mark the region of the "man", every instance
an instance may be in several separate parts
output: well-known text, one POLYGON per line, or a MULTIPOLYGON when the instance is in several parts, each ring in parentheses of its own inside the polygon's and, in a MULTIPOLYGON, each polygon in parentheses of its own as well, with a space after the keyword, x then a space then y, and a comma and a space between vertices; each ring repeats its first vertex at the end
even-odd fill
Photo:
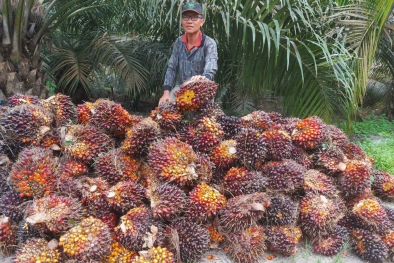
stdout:
POLYGON ((185 34, 181 36, 175 41, 172 54, 170 60, 169 60, 164 82, 164 92, 159 101, 159 106, 161 102, 171 101, 175 101, 174 93, 182 83, 197 75, 202 75, 211 80, 213 80, 215 74, 218 68, 217 63, 218 58, 216 42, 211 38, 205 35, 201 29, 205 21, 202 15, 203 11, 201 7, 198 3, 186 3, 182 9, 182 26, 185 34), (176 86, 173 88, 178 72, 179 78, 176 86))

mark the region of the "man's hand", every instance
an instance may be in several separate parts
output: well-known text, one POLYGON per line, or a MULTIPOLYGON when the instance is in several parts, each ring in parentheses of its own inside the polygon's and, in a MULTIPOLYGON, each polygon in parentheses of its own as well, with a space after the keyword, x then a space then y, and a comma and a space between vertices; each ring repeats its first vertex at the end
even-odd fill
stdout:
POLYGON ((169 90, 165 90, 162 97, 161 97, 159 101, 159 105, 165 102, 169 102, 170 100, 170 92, 169 90))

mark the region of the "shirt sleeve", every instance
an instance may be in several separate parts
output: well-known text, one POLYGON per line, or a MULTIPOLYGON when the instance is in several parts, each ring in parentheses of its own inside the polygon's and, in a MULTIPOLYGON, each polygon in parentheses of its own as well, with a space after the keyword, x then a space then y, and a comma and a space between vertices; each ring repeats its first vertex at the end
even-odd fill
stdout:
POLYGON ((216 42, 212 39, 210 39, 210 40, 206 47, 207 48, 205 58, 205 64, 204 71, 203 75, 208 78, 208 79, 213 80, 216 73, 218 69, 218 63, 217 65, 218 58, 217 47, 216 42))
POLYGON ((164 90, 171 90, 174 85, 174 84, 178 70, 179 61, 179 54, 178 49, 179 49, 178 45, 179 39, 177 39, 174 44, 172 54, 169 60, 166 73, 165 75, 164 84, 164 90))

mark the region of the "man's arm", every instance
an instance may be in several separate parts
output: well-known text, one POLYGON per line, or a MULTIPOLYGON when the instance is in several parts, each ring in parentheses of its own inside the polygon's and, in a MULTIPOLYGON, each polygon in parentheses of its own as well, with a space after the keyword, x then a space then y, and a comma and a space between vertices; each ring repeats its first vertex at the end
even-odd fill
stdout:
POLYGON ((159 101, 159 105, 163 102, 170 101, 170 90, 171 90, 173 86, 175 81, 179 63, 178 62, 178 53, 179 55, 178 48, 178 39, 177 39, 174 44, 172 54, 169 60, 165 77, 164 84, 164 91, 162 96, 159 101))
POLYGON ((205 57, 205 64, 204 71, 203 75, 207 78, 211 80, 213 80, 218 68, 218 63, 217 65, 218 58, 217 47, 216 42, 212 39, 210 39, 207 44, 205 48, 206 48, 205 57))

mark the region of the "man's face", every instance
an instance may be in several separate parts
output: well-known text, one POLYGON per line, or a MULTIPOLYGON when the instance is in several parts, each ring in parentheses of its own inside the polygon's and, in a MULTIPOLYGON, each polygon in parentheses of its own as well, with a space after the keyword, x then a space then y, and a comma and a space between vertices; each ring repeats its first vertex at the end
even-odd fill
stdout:
POLYGON ((187 11, 183 13, 182 14, 182 26, 185 32, 185 33, 192 34, 198 32, 203 24, 204 24, 205 19, 201 18, 201 15, 196 12, 191 11, 187 11), (183 19, 185 16, 187 20, 183 19), (196 22, 192 20, 196 20, 195 19, 197 18, 196 22))

